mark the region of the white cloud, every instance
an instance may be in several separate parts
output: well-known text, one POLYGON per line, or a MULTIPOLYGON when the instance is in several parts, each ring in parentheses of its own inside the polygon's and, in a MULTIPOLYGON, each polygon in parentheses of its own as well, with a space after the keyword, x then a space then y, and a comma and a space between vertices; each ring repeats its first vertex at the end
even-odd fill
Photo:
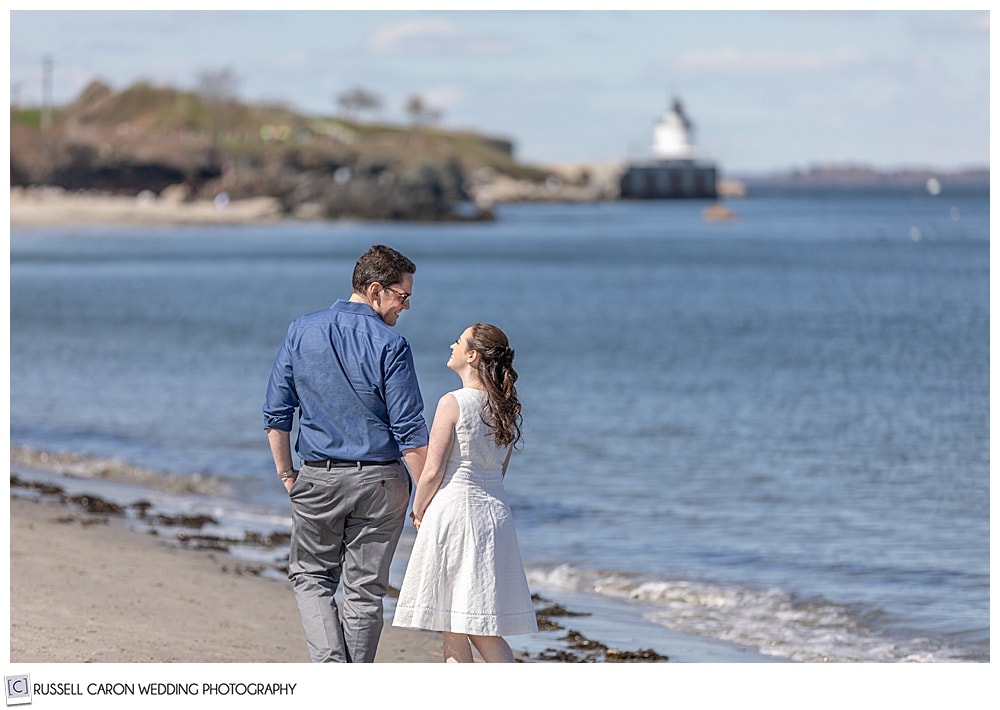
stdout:
POLYGON ((454 23, 440 19, 428 19, 399 23, 383 27, 376 31, 369 42, 369 47, 374 53, 382 55, 445 54, 490 55, 504 54, 510 51, 512 47, 511 43, 499 37, 464 33, 454 23))
POLYGON ((415 46, 420 46, 454 36, 457 32, 450 23, 442 20, 425 20, 400 23, 380 28, 373 35, 369 43, 370 49, 379 54, 393 54, 410 51, 415 46))

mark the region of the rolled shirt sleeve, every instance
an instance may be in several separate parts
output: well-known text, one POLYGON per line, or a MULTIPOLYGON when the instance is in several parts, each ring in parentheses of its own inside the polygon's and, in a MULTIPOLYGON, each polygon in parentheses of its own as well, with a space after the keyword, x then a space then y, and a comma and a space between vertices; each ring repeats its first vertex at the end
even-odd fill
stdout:
POLYGON ((298 406, 289 348, 290 335, 287 335, 275 359, 267 386, 263 410, 265 425, 265 429, 274 429, 291 432, 293 425, 295 413, 298 406))
POLYGON ((411 349, 405 339, 401 339, 403 347, 388 362, 386 368, 386 402, 392 434, 401 451, 426 446, 429 439, 428 428, 423 415, 424 405, 417 381, 411 349))

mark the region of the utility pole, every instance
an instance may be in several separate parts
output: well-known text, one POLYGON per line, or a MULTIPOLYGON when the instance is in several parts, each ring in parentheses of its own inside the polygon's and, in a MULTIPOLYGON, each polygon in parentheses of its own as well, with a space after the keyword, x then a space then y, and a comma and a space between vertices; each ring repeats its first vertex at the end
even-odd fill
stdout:
POLYGON ((53 59, 52 55, 45 55, 43 59, 42 96, 41 127, 43 134, 47 133, 51 126, 52 118, 51 114, 52 108, 52 87, 53 59))

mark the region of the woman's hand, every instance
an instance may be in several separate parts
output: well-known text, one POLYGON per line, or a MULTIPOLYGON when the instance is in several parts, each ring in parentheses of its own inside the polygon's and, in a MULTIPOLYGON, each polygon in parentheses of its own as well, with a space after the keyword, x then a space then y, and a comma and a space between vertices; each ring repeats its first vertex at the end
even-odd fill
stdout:
POLYGON ((414 512, 410 512, 410 516, 416 529, 419 531, 421 522, 421 518, 417 518, 414 512))

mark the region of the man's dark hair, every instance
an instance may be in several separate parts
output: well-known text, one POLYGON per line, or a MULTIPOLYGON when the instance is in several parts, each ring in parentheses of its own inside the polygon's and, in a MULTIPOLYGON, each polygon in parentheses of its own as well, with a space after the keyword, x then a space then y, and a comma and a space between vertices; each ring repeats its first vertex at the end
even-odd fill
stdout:
POLYGON ((398 283, 402 280, 403 274, 414 274, 416 270, 415 264, 408 258, 392 248, 382 245, 372 245, 358 260, 355 266, 352 279, 352 287, 354 292, 363 294, 371 283, 377 282, 385 286, 398 283))

